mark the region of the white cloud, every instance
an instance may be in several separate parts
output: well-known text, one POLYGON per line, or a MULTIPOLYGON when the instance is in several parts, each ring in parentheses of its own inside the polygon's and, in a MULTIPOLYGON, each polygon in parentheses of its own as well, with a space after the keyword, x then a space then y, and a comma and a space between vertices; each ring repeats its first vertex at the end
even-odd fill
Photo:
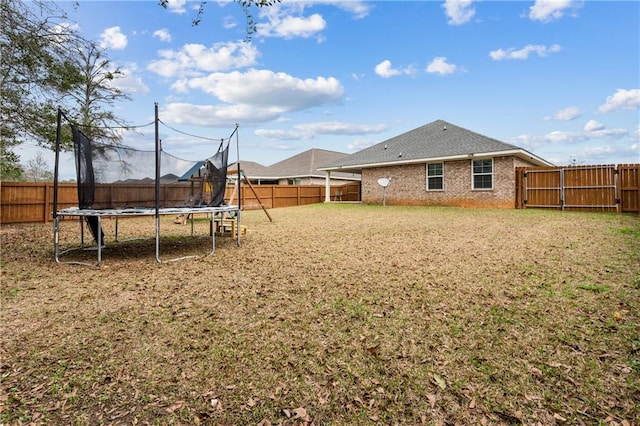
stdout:
POLYGON ((562 48, 556 44, 548 47, 543 45, 528 45, 521 49, 517 50, 514 48, 510 48, 506 50, 501 48, 490 52, 489 55, 493 60, 514 59, 518 59, 523 60, 528 58, 530 54, 534 53, 541 57, 546 57, 550 53, 558 53, 562 48))
POLYGON ((445 75, 453 73, 457 71, 463 70, 453 64, 447 63, 447 57, 435 57, 430 64, 426 67, 426 72, 436 74, 445 75))
POLYGON ((322 77, 303 79, 296 78, 285 73, 275 73, 269 70, 260 70, 252 69, 246 72, 214 73, 207 76, 190 79, 184 84, 190 89, 197 89, 214 96, 226 103, 266 108, 273 112, 280 112, 298 111, 322 105, 339 103, 344 95, 344 89, 338 80, 332 77, 322 77))
POLYGON ((578 108, 573 106, 558 110, 554 115, 549 117, 545 117, 545 120, 559 120, 566 121, 573 120, 581 116, 581 114, 578 108))
POLYGON ((401 75, 401 70, 393 69, 389 60, 385 60, 377 65, 376 65, 375 69, 375 73, 380 76, 384 78, 388 78, 397 75, 401 75))
POLYGON ((372 7, 369 3, 361 1, 347 1, 340 0, 333 2, 327 2, 339 8, 347 11, 352 14, 354 19, 362 19, 368 15, 372 7))
POLYGON ((358 135, 375 133, 379 133, 387 129, 389 125, 383 124, 358 124, 333 121, 331 122, 326 122, 304 123, 295 126, 295 128, 301 129, 310 134, 317 135, 324 135, 328 134, 337 135, 358 135))
POLYGON ((553 131, 543 136, 544 141, 551 143, 574 143, 586 140, 587 138, 585 132, 565 131, 553 131))
POLYGON ((590 159, 586 162, 593 163, 604 161, 610 161, 610 158, 614 155, 621 159, 618 163, 636 163, 640 162, 640 144, 622 145, 623 144, 616 145, 606 144, 608 145, 586 148, 583 152, 584 155, 590 159))
POLYGON ((165 28, 154 31, 153 36, 159 39, 164 42, 170 42, 172 39, 170 32, 165 28))
POLYGON ((549 22, 560 19, 568 11, 574 10, 581 5, 580 3, 573 0, 536 0, 533 6, 530 7, 529 18, 534 21, 549 22))
POLYGON ((99 44, 101 48, 119 50, 126 48, 128 41, 127 36, 122 33, 119 26, 116 26, 105 29, 100 36, 100 44, 99 44))
POLYGON ((269 15, 269 22, 257 25, 257 32, 259 36, 266 37, 280 37, 285 39, 289 39, 297 37, 308 38, 313 36, 322 31, 326 28, 326 22, 322 16, 318 14, 314 14, 308 17, 294 16, 281 16, 275 15, 269 15))
POLYGON ((475 10, 472 6, 473 0, 446 0, 442 6, 445 10, 445 13, 448 18, 449 25, 461 25, 470 21, 475 14, 475 10))
POLYGON ((149 92, 149 88, 145 85, 140 76, 136 75, 138 70, 136 63, 130 63, 120 67, 121 75, 111 80, 110 85, 128 94, 146 94, 149 92))
POLYGON ((599 107, 598 112, 602 113, 606 113, 622 109, 636 109, 640 108, 640 89, 617 89, 616 93, 606 98, 606 103, 599 107))
POLYGON ((235 28, 238 24, 234 17, 232 16, 226 16, 223 21, 223 27, 226 29, 230 29, 235 28))
POLYGON ((384 78, 389 78, 398 75, 413 75, 417 72, 414 66, 408 66, 402 69, 397 69, 393 68, 391 63, 389 60, 385 60, 380 63, 376 65, 374 70, 377 75, 384 78))
POLYGON ((229 42, 227 43, 218 43, 209 48, 201 44, 186 44, 179 50, 162 50, 157 53, 162 59, 150 62, 147 69, 165 77, 173 77, 196 76, 200 75, 204 72, 216 72, 255 65, 258 52, 254 44, 241 42, 229 42))
POLYGON ((63 44, 68 42, 73 34, 78 33, 81 29, 79 25, 74 23, 66 22, 62 22, 64 23, 57 24, 52 27, 52 31, 57 42, 63 44))
POLYGON ((170 12, 175 13, 182 14, 186 12, 185 4, 187 3, 187 0, 168 0, 167 4, 167 8, 170 12))
POLYGON ((247 126, 274 120, 279 116, 280 112, 264 108, 258 108, 247 105, 197 105, 186 103, 169 103, 160 113, 164 121, 177 124, 193 125, 209 127, 215 127, 230 128, 233 123, 240 122, 247 126))
POLYGON ((551 143, 575 143, 598 139, 607 139, 611 140, 620 139, 630 134, 626 129, 606 129, 605 126, 591 119, 585 126, 584 131, 553 131, 543 136, 544 141, 551 143))
POLYGON ((605 127, 604 125, 594 120, 589 120, 585 125, 584 130, 588 132, 591 132, 604 129, 605 127))
POLYGON ((286 140, 309 140, 321 135, 359 135, 379 133, 387 129, 389 125, 383 124, 359 124, 339 122, 334 121, 332 122, 325 122, 303 123, 295 125, 292 129, 286 130, 277 129, 279 130, 260 129, 256 130, 255 134, 269 139, 286 140))
MULTIPOLYGON (((265 37, 278 37, 289 39, 297 37, 310 38, 316 36, 326 28, 327 24, 322 15, 315 13, 309 16, 305 16, 305 9, 315 6, 316 4, 331 5, 348 12, 356 19, 361 19, 367 16, 373 6, 367 2, 353 0, 349 1, 339 0, 324 0, 320 1, 287 1, 265 8, 260 8, 259 17, 267 22, 258 23, 256 27, 258 36, 265 37)), ((317 42, 322 43, 325 38, 319 37, 317 42)))
POLYGON ((347 145, 347 150, 350 151, 356 152, 374 145, 380 141, 378 141, 363 139, 358 138, 353 141, 347 145))

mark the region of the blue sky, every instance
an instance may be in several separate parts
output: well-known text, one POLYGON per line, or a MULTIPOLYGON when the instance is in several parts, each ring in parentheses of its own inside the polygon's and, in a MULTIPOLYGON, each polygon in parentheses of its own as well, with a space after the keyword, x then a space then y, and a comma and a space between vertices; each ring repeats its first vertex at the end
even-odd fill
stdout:
MULTIPOLYGON (((269 165, 313 147, 350 153, 439 119, 521 147, 555 164, 640 163, 640 1, 583 1, 561 0, 502 1, 284 1, 278 6, 252 11, 259 31, 246 43, 245 17, 236 3, 208 1, 200 26, 190 25, 199 2, 172 1, 166 11, 154 1, 80 1, 78 7, 62 3, 85 36, 98 42, 126 76, 114 83, 133 98, 117 105, 117 113, 131 124, 150 123, 156 101, 162 122, 183 132, 216 139, 226 137, 239 125, 240 159, 269 165)), ((218 145, 205 139, 193 138, 160 126, 164 149, 185 159, 201 159, 211 154, 218 145)), ((153 147, 153 127, 147 127, 141 135, 126 135, 124 143, 141 148, 153 147)), ((29 158, 29 147, 24 147, 23 160, 29 158)))

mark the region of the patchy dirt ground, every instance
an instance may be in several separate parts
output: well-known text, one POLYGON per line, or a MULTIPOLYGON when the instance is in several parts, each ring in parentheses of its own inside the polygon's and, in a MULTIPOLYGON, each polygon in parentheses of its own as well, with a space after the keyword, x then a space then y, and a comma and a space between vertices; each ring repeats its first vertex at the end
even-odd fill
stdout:
MULTIPOLYGON (((244 212, 242 221, 250 229, 239 247, 228 237, 218 238, 215 255, 160 264, 154 261, 154 239, 114 242, 115 221, 105 221, 107 244, 101 268, 54 263, 51 224, 2 226, 0 234, 2 275, 0 424, 316 424, 588 424, 635 425, 640 417, 640 218, 632 216, 515 210, 511 211, 352 205, 312 205, 271 211, 272 224, 261 211, 244 212)), ((207 220, 197 219, 192 239, 189 226, 173 225, 169 218, 162 223, 161 257, 168 259, 186 254, 206 254, 210 249, 207 220)), ((153 220, 148 218, 118 221, 119 237, 153 236, 153 220)), ((64 222, 60 228, 63 248, 78 242, 78 223, 64 222)), ((64 259, 96 261, 94 252, 65 254, 64 259)))

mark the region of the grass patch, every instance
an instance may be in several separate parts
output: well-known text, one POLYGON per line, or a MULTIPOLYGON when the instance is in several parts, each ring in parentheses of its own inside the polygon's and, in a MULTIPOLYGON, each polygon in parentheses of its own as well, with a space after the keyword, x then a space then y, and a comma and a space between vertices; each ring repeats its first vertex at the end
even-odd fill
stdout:
POLYGON ((606 285, 586 284, 580 284, 576 287, 583 290, 590 291, 597 293, 604 293, 609 292, 610 288, 610 287, 606 285))
MULTIPOLYGON (((120 220, 118 242, 113 240, 114 221, 104 221, 107 243, 101 268, 55 264, 49 225, 2 226, 2 300, 0 344, 0 423, 93 424, 352 424, 553 424, 564 418, 566 424, 632 423, 639 417, 640 374, 638 367, 640 324, 638 217, 537 211, 313 204, 308 206, 271 210, 272 224, 261 211, 242 212, 243 224, 250 228, 239 249, 231 238, 217 238, 214 256, 201 257, 210 251, 207 221, 197 217, 193 228, 162 221, 161 254, 167 258, 199 253, 197 258, 171 263, 156 264, 153 220, 142 218, 120 220), (141 235, 144 240, 124 241, 141 235)), ((62 222, 61 244, 79 244, 77 223, 62 222)), ((94 261, 95 251, 77 255, 94 261)))

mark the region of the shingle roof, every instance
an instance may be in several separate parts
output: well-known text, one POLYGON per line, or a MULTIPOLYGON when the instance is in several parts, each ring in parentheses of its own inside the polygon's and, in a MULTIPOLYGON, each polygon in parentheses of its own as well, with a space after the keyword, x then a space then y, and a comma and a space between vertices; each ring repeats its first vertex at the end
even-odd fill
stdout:
MULTIPOLYGON (((240 161, 241 170, 245 173, 244 174, 250 178, 263 178, 268 176, 268 167, 262 165, 256 162, 248 161, 240 161)), ((233 173, 237 171, 237 161, 228 166, 228 170, 233 173)))
POLYGON ((538 163, 549 165, 546 161, 539 158, 514 145, 502 142, 497 140, 454 125, 443 120, 437 120, 430 123, 384 141, 343 158, 321 166, 321 170, 347 169, 351 168, 355 169, 365 167, 369 165, 399 164, 434 159, 443 159, 474 155, 480 155, 484 153, 517 152, 533 159, 538 163))
MULTIPOLYGON (((241 161, 240 165, 246 176, 252 179, 274 179, 293 178, 316 177, 324 178, 327 173, 317 170, 321 165, 344 158, 349 155, 345 153, 313 148, 273 164, 267 167, 255 162, 247 161, 241 161)), ((347 172, 332 173, 332 178, 342 178, 360 180, 360 174, 347 172)), ((232 163, 228 169, 233 171, 237 171, 237 163, 232 163)))
MULTIPOLYGON (((318 170, 319 167, 330 162, 338 161, 343 158, 349 155, 345 153, 313 148, 276 163, 268 167, 269 171, 272 176, 281 178, 290 177, 320 177, 324 178, 326 174, 318 170)), ((351 173, 332 174, 332 177, 337 178, 343 175, 342 177, 360 177, 355 176, 351 173)))

